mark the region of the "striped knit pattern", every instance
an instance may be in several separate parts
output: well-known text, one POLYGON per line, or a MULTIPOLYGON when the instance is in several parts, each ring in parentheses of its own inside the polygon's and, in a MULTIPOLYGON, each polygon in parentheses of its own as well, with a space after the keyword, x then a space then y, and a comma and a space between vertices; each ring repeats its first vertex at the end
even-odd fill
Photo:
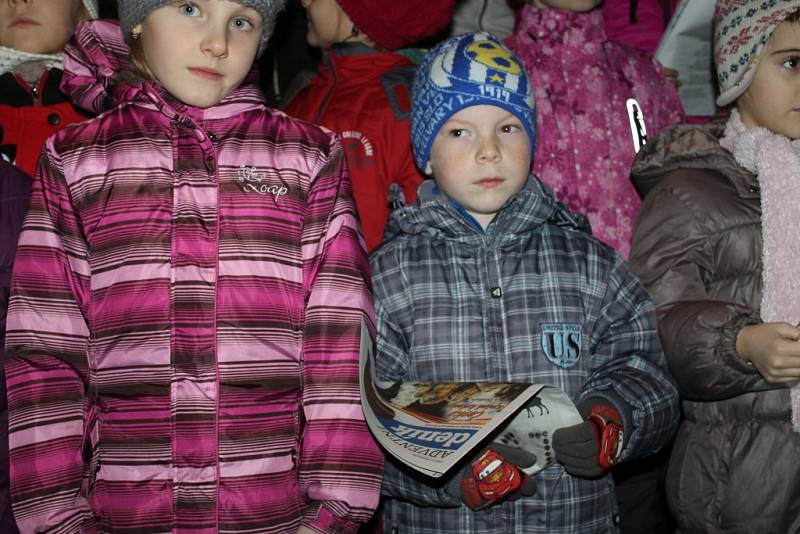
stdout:
POLYGON ((353 532, 377 506, 383 460, 363 421, 358 388, 359 323, 372 317, 366 256, 354 212, 349 181, 340 141, 330 133, 267 109, 256 88, 240 88, 216 107, 198 111, 173 102, 156 87, 145 85, 126 91, 131 102, 49 138, 39 168, 15 266, 7 336, 12 491, 15 517, 23 531, 146 533, 177 532, 295 532, 302 522, 322 532, 353 532))
MULTIPOLYGON (((394 211, 389 228, 394 237, 371 255, 378 329, 376 369, 387 380, 432 381, 536 382, 556 385, 577 401, 592 397, 604 398, 612 405, 623 401, 632 412, 632 421, 627 421, 623 460, 653 453, 668 442, 678 423, 678 391, 669 375, 658 336, 653 302, 618 254, 592 237, 537 179, 531 178, 526 188, 511 199, 484 232, 467 221, 447 199, 432 192, 430 180, 419 191, 417 204, 394 211), (546 333, 547 325, 572 325, 580 330, 580 356, 571 363, 555 363, 546 333)), ((387 462, 383 486, 385 530, 413 534, 458 534, 467 532, 486 534, 587 534, 616 532, 614 485, 610 475, 591 480, 570 476, 558 463, 536 474, 537 492, 532 497, 509 501, 477 513, 447 496, 441 486, 411 475, 391 460, 387 462)))

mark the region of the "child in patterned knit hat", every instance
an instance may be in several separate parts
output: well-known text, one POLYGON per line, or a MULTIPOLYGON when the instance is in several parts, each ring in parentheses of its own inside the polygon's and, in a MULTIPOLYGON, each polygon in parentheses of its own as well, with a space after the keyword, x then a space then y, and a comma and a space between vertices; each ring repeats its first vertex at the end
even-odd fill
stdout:
POLYGON ((634 164, 634 178, 646 194, 635 230, 631 263, 656 301, 660 318, 659 327, 669 365, 683 395, 684 420, 678 432, 667 475, 667 497, 682 534, 717 532, 800 532, 800 341, 800 245, 796 233, 800 212, 800 0, 718 0, 715 13, 715 60, 720 91, 716 104, 732 107, 729 119, 700 127, 683 126, 670 129, 647 145, 634 164))
POLYGON ((353 183, 354 196, 368 251, 382 243, 385 226, 393 203, 413 202, 417 188, 424 178, 415 166, 409 142, 409 95, 415 67, 410 59, 396 51, 435 34, 451 21, 454 0, 302 0, 308 16, 307 44, 323 49, 323 59, 315 76, 298 76, 283 108, 288 114, 326 127, 342 135, 353 183))
MULTIPOLYGON (((30 179, 45 140, 50 134, 71 123, 85 120, 87 116, 78 111, 59 88, 62 72, 63 48, 72 36, 76 26, 85 20, 97 18, 97 0, 44 0, 0 1, 0 161, 0 226, 2 233, 0 240, 0 347, 4 338, 8 293, 17 241, 27 207, 30 190, 30 179)), ((9 489, 6 390, 3 368, 0 364, 0 533, 13 534, 18 531, 12 516, 9 489)))
MULTIPOLYGON (((472 457, 461 470, 437 482, 417 475, 388 457, 383 486, 385 531, 413 533, 513 532, 560 533, 616 532, 616 508, 610 466, 657 450, 668 442, 678 422, 678 393, 668 374, 657 334, 653 302, 618 254, 591 236, 585 221, 554 200, 551 191, 529 172, 537 137, 532 89, 520 61, 491 34, 475 33, 449 39, 430 51, 417 70, 412 97, 412 144, 417 165, 431 177, 420 187, 416 203, 392 212, 385 242, 370 257, 378 330, 375 367, 381 380, 421 382, 533 382, 554 384, 571 396, 586 421, 557 430, 549 437, 557 462, 532 476, 515 492, 492 501, 471 490, 482 482, 472 479, 472 457)), ((492 442, 487 446, 509 463, 523 469, 534 461, 522 442, 518 447, 492 442)))
POLYGON ((64 86, 77 101, 107 107, 98 117, 63 129, 48 139, 34 179, 30 206, 19 241, 9 306, 6 351, 9 382, 9 435, 13 510, 22 532, 163 532, 356 533, 378 505, 383 459, 366 426, 359 399, 358 365, 361 325, 373 322, 367 258, 359 231, 341 141, 335 134, 267 107, 252 66, 269 37, 284 0, 118 0, 120 23, 95 20, 81 26, 66 51, 64 86))

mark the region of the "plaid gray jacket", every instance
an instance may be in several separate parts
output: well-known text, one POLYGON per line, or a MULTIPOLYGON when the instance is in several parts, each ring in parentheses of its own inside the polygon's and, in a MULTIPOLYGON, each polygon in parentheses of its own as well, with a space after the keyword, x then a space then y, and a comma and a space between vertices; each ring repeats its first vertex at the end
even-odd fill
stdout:
MULTIPOLYGON (((548 188, 532 177, 524 189, 511 199, 484 232, 469 222, 429 181, 421 185, 417 204, 396 209, 391 215, 386 242, 371 255, 378 332, 376 362, 378 375, 385 380, 538 382, 556 385, 578 401, 590 397, 602 397, 628 415, 623 460, 652 453, 667 443, 676 428, 679 414, 677 389, 669 375, 658 337, 653 302, 622 259, 609 247, 592 238, 583 220, 555 202, 548 188), (579 351, 559 350, 553 333, 579 331, 579 351)), ((475 513, 444 493, 442 483, 413 473, 388 458, 382 490, 385 499, 384 530, 388 533, 519 533, 578 534, 617 531, 613 481, 609 475, 592 481, 573 477, 557 464, 537 474, 537 494, 475 513)))

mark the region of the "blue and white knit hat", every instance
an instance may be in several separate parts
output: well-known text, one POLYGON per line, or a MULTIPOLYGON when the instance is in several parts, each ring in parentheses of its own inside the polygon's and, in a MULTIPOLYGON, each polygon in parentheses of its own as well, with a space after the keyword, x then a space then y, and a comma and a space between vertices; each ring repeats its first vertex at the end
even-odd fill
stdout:
POLYGON ((417 71, 412 91, 411 122, 411 140, 416 163, 421 170, 426 169, 434 139, 445 122, 453 115, 464 108, 477 105, 492 105, 505 109, 519 118, 527 132, 531 142, 531 155, 535 148, 535 122, 533 93, 523 66, 513 53, 490 33, 478 32, 453 37, 441 43, 425 55, 417 71))
POLYGON ((714 55, 720 94, 717 100, 717 105, 724 106, 733 102, 744 93, 752 82, 759 63, 768 42, 775 29, 789 16, 800 9, 800 0, 717 0, 714 17, 715 38, 714 47, 714 55))

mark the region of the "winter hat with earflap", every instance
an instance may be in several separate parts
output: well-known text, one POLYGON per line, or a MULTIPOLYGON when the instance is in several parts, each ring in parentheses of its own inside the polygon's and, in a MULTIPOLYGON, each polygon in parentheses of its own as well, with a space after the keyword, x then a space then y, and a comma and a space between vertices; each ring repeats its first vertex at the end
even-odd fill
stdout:
MULTIPOLYGON (((175 0, 117 0, 119 21, 126 39, 130 40, 133 27, 143 20, 149 13, 174 1, 175 0)), ((262 16, 263 24, 261 42, 258 52, 259 57, 265 49, 268 41, 274 29, 275 19, 285 5, 287 0, 233 0, 240 4, 253 8, 262 16)))
POLYGON ((533 93, 523 66, 516 56, 490 33, 478 32, 453 37, 439 44, 426 55, 417 70, 412 91, 411 122, 411 140, 416 163, 422 171, 426 168, 434 139, 445 122, 453 115, 464 108, 477 105, 493 105, 509 111, 521 121, 530 139, 532 155, 535 149, 535 122, 533 93))
POLYGON ((770 37, 776 28, 790 15, 800 9, 800 0, 717 0, 714 17, 715 37, 714 55, 720 92, 716 102, 721 107, 733 102, 744 93, 752 82, 759 63, 770 37))
POLYGON ((452 20, 454 5, 454 0, 400 0, 388 2, 381 0, 336 0, 358 30, 362 32, 380 47, 389 50, 396 50, 431 36, 440 30, 452 20))

